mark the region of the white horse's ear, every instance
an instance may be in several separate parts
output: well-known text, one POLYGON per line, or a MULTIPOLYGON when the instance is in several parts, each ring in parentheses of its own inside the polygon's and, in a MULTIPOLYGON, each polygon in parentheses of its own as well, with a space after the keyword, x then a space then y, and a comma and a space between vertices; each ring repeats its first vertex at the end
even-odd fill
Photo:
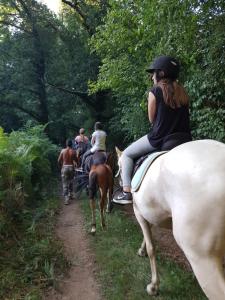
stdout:
POLYGON ((117 153, 117 154, 119 158, 122 154, 122 150, 121 152, 118 147, 115 146, 115 149, 117 153))

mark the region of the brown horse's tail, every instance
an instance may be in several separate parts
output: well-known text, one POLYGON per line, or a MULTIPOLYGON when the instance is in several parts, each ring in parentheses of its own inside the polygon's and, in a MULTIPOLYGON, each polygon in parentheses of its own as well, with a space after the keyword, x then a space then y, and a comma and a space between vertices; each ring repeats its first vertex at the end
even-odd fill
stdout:
POLYGON ((89 195, 90 199, 92 199, 96 196, 97 190, 97 173, 94 171, 92 171, 89 176, 89 195))

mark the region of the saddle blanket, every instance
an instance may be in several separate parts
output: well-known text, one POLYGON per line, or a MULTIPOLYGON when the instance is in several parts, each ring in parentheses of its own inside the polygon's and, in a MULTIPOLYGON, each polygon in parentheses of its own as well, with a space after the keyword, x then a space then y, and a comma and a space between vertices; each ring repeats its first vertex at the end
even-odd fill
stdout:
POLYGON ((167 153, 169 151, 162 151, 158 152, 154 152, 149 155, 144 161, 138 169, 135 174, 133 178, 132 179, 131 186, 131 190, 132 192, 136 192, 139 189, 145 175, 151 165, 155 159, 162 155, 163 154, 167 153))

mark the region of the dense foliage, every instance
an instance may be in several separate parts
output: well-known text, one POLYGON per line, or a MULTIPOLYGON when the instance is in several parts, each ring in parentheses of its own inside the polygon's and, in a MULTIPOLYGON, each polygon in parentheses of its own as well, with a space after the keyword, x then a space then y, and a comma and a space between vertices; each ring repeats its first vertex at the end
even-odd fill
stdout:
POLYGON ((61 13, 57 16, 48 10, 46 6, 35 0, 2 0, 0 8, 0 78, 1 82, 0 95, 1 112, 0 123, 7 131, 20 128, 28 119, 34 123, 48 124, 46 131, 54 142, 62 143, 66 137, 74 135, 81 126, 92 132, 94 121, 100 120, 104 123, 111 139, 111 145, 120 141, 127 143, 147 132, 149 128, 146 111, 146 93, 152 83, 146 74, 145 69, 155 56, 162 54, 174 55, 181 61, 182 67, 181 81, 189 91, 193 134, 195 138, 212 138, 225 141, 225 105, 224 100, 225 86, 224 77, 225 68, 224 51, 225 32, 223 27, 225 16, 225 1, 175 0, 144 0, 118 1, 110 0, 88 1, 62 0, 61 13))
POLYGON ((44 193, 49 190, 46 184, 52 174, 51 167, 51 160, 55 161, 55 157, 57 148, 50 142, 43 132, 43 126, 38 126, 36 127, 29 127, 24 130, 16 131, 13 132, 9 135, 5 134, 1 128, 0 133, 0 216, 0 238, 11 234, 11 225, 15 226, 23 221, 23 210, 27 207, 35 207, 37 201, 39 201, 44 198, 44 193))
POLYGON ((223 26, 225 19, 225 8, 224 1, 158 1, 143 1, 136 0, 132 1, 110 1, 111 7, 102 25, 98 29, 97 33, 92 39, 92 44, 102 61, 98 81, 94 84, 94 89, 101 89, 110 88, 117 98, 116 115, 110 124, 116 130, 122 130, 124 135, 132 139, 146 132, 146 112, 142 113, 142 108, 146 106, 146 97, 145 92, 149 84, 144 70, 154 57, 163 54, 171 55, 179 58, 182 64, 181 80, 185 85, 190 95, 191 103, 192 131, 195 138, 213 138, 218 140, 225 141, 225 104, 224 100, 225 88, 225 52, 224 44, 225 40, 225 33, 223 26))

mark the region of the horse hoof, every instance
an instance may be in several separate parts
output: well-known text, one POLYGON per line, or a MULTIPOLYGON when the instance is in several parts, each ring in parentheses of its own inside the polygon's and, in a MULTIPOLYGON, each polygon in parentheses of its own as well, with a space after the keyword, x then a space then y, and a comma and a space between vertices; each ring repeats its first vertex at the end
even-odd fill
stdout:
POLYGON ((147 285, 147 293, 151 296, 156 296, 158 293, 158 287, 155 285, 151 283, 147 285))
POLYGON ((146 257, 147 255, 146 251, 140 248, 137 253, 138 256, 142 257, 146 257))
POLYGON ((93 235, 95 235, 96 232, 96 228, 92 228, 90 233, 93 235))
POLYGON ((108 203, 106 211, 106 213, 111 213, 113 209, 113 202, 111 201, 112 202, 108 203))

